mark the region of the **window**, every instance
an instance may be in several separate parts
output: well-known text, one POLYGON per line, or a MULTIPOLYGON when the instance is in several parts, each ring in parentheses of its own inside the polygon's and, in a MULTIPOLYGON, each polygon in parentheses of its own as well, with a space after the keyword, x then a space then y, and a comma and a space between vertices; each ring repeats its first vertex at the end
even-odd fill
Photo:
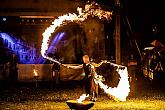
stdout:
POLYGON ((14 43, 13 46, 13 50, 16 50, 16 47, 14 43))
POLYGON ((12 49, 11 45, 11 41, 10 43, 9 41, 8 46, 11 50, 12 49))
POLYGON ((9 40, 5 39, 5 46, 8 46, 8 41, 9 40))

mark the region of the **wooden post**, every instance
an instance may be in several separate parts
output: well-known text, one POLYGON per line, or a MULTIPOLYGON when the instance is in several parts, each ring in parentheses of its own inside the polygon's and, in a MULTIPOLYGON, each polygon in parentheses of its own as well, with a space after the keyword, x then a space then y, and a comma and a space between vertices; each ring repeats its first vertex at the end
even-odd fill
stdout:
POLYGON ((115 0, 115 45, 116 53, 115 51, 116 55, 116 63, 119 64, 121 63, 121 54, 120 39, 120 1, 119 0, 115 0))

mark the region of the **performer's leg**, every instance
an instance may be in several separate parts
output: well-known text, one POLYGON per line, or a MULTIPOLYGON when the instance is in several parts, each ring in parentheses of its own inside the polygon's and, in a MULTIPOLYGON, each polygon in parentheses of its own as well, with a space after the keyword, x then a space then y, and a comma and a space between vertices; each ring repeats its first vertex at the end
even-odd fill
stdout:
POLYGON ((97 87, 97 85, 94 80, 93 78, 91 81, 91 89, 90 87, 91 94, 91 98, 92 96, 91 101, 94 101, 95 103, 97 96, 97 91, 96 93, 97 89, 96 85, 97 87))
POLYGON ((87 96, 89 94, 90 96, 90 83, 89 79, 86 79, 85 82, 85 90, 87 96))
POLYGON ((97 100, 98 94, 98 84, 95 84, 94 88, 95 86, 94 90, 94 94, 93 101, 95 102, 97 100))

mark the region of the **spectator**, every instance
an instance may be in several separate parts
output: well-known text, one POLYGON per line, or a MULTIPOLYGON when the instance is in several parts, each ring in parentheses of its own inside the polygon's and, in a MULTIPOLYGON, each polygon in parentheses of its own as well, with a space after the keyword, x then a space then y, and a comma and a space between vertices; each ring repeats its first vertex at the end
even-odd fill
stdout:
POLYGON ((60 68, 60 64, 55 62, 54 61, 52 68, 52 74, 53 82, 54 80, 57 85, 59 82, 60 68))
POLYGON ((9 61, 10 65, 10 67, 9 72, 10 70, 9 77, 11 82, 17 82, 18 78, 18 67, 17 69, 18 60, 15 54, 12 54, 12 56, 9 61))

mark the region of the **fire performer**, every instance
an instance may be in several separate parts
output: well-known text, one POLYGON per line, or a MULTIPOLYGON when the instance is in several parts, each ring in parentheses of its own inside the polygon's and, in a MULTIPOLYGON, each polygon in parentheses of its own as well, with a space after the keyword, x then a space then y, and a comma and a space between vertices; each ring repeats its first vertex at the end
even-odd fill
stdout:
POLYGON ((98 85, 96 79, 97 75, 95 71, 95 67, 99 67, 100 66, 104 63, 106 63, 106 61, 103 61, 98 64, 93 62, 90 62, 90 59, 88 55, 85 55, 81 58, 83 58, 83 64, 76 66, 67 66, 69 69, 69 67, 75 69, 79 69, 83 68, 85 73, 85 78, 84 76, 85 84, 85 89, 86 95, 89 95, 90 96, 92 101, 96 101, 96 99, 98 96, 98 85))

